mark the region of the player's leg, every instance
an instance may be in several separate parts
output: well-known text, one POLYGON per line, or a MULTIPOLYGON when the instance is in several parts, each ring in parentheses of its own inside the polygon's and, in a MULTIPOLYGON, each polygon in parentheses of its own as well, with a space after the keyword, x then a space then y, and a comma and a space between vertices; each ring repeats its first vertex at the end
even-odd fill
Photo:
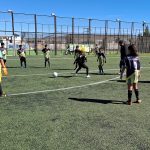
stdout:
POLYGON ((6 59, 2 60, 4 61, 4 64, 6 64, 6 59))
POLYGON ((49 57, 47 60, 49 68, 50 68, 50 62, 49 57))
POLYGON ((128 84, 128 99, 127 104, 130 105, 133 103, 131 102, 132 100, 132 96, 133 84, 128 84))
POLYGON ((91 77, 89 75, 89 69, 87 65, 83 64, 82 67, 83 68, 87 69, 86 70, 86 73, 87 77, 91 77))
POLYGON ((21 68, 23 65, 23 59, 24 58, 20 57, 20 62, 21 68))
POLYGON ((26 69, 26 58, 24 56, 24 65, 26 69))
POLYGON ((46 69, 46 64, 47 60, 45 57, 45 60, 44 65, 46 69))
POLYGON ((76 75, 80 69, 81 71, 82 66, 80 65, 78 65, 78 67, 76 71, 76 75))

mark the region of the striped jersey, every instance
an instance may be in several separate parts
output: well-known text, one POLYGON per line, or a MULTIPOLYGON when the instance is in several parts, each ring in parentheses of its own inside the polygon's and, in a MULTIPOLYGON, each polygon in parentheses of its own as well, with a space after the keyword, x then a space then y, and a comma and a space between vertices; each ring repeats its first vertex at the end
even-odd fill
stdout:
POLYGON ((133 74, 136 70, 140 70, 140 64, 139 57, 137 56, 132 56, 128 55, 125 60, 126 67, 127 73, 127 77, 128 77, 133 74))

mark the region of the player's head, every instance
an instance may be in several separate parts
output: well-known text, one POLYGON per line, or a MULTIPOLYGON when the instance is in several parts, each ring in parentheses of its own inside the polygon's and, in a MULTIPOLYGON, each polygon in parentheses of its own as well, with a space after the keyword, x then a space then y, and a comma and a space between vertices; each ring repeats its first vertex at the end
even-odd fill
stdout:
POLYGON ((5 45, 2 41, 1 46, 3 47, 5 45))
POLYGON ((137 49, 135 45, 133 44, 132 44, 128 47, 129 53, 131 56, 138 56, 137 51, 137 49))
POLYGON ((79 49, 79 46, 77 44, 76 49, 79 49))
POLYGON ((45 44, 45 49, 47 46, 47 44, 45 44))
POLYGON ((22 48, 22 45, 20 43, 19 48, 22 48))
POLYGON ((120 46, 124 44, 124 41, 123 40, 119 40, 119 42, 118 42, 120 46))

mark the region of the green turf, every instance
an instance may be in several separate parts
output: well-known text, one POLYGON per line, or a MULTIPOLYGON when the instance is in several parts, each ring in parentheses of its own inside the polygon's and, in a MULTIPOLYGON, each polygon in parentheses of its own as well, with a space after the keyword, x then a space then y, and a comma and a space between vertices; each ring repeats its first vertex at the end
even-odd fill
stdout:
MULTIPOLYGON (((78 86, 98 82, 117 77, 118 70, 108 70, 111 69, 118 69, 119 56, 114 54, 112 55, 107 55, 107 62, 104 67, 105 71, 105 75, 98 75, 96 57, 93 55, 87 55, 91 78, 86 78, 85 71, 84 69, 78 76, 74 76, 73 55, 64 55, 52 56, 51 61, 51 68, 43 68, 43 55, 27 57, 27 68, 20 68, 18 57, 8 57, 9 77, 7 78, 3 78, 3 89, 10 96, 0 99, 0 149, 5 150, 121 150, 146 150, 150 149, 150 121, 149 116, 150 116, 149 85, 150 81, 149 76, 150 72, 149 55, 140 55, 142 67, 148 67, 146 68, 142 68, 142 75, 139 83, 140 91, 140 96, 143 101, 141 105, 135 104, 131 106, 123 104, 127 99, 127 89, 125 81, 121 81, 117 79, 104 83, 90 86, 86 86, 83 88, 75 88, 67 90, 49 92, 14 96, 10 94, 18 93, 22 93, 70 87, 78 86), (53 78, 52 73, 55 71, 61 73, 58 78, 53 78), (26 76, 17 76, 19 75, 28 75, 26 76)), ((133 101, 135 98, 134 93, 133 95, 133 101)))

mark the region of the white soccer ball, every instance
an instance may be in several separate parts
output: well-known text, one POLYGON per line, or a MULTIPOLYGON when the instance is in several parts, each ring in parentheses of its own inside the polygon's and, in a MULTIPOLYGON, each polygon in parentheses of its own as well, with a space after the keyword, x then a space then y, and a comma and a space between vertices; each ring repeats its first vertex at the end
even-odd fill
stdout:
POLYGON ((56 72, 54 72, 53 75, 53 77, 58 77, 58 73, 56 72))

